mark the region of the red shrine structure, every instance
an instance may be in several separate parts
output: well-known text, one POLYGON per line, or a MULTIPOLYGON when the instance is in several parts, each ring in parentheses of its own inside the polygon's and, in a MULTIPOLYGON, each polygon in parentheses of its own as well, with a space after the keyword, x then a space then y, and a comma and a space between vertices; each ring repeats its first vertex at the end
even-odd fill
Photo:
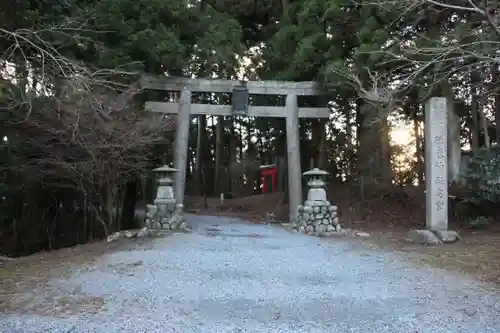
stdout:
POLYGON ((276 186, 276 178, 277 168, 276 164, 271 164, 273 165, 261 165, 260 168, 260 172, 262 188, 262 193, 273 192, 275 192, 276 186), (268 188, 268 180, 270 176, 270 188, 268 188))

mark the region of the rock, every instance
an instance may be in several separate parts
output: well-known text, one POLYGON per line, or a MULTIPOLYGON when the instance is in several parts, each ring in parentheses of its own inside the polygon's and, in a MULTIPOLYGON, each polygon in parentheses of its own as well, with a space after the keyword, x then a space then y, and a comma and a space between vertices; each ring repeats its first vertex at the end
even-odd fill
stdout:
POLYGON ((336 231, 336 228, 335 227, 331 225, 327 225, 326 230, 328 232, 336 231))
POLYGON ((179 230, 186 232, 190 232, 191 230, 191 229, 187 223, 185 222, 181 222, 179 226, 179 230))
POLYGON ((437 237, 444 243, 453 243, 458 241, 462 239, 458 233, 454 231, 448 230, 439 230, 441 231, 436 231, 434 232, 437 237))
POLYGON ((299 213, 302 213, 304 210, 304 206, 300 205, 299 205, 297 209, 299 213))
POLYGON ((126 230, 124 234, 125 237, 128 238, 132 238, 136 236, 137 236, 138 232, 137 230, 126 230))
POLYGON ((306 233, 306 228, 302 226, 300 228, 299 226, 298 232, 301 233, 306 233))
POLYGON ((342 229, 340 225, 339 223, 338 225, 338 220, 337 218, 337 223, 335 227, 335 230, 338 232, 340 232, 342 229))
POLYGON ((326 231, 326 228, 322 225, 318 225, 315 230, 316 231, 316 235, 318 235, 326 231))
POLYGON ((179 224, 176 222, 172 222, 170 225, 170 230, 178 230, 179 228, 179 224))
POLYGON ((303 213, 302 216, 305 221, 311 220, 310 219, 310 214, 308 213, 303 213))
POLYGON ((139 238, 145 237, 149 235, 149 231, 147 227, 145 227, 141 228, 136 234, 136 237, 139 238))
POLYGON ((305 232, 308 234, 314 234, 314 227, 312 225, 308 225, 305 229, 305 232))
POLYGON ((313 208, 309 206, 304 206, 304 213, 309 214, 313 213, 313 208))
POLYGON ((334 205, 330 205, 328 208, 328 209, 332 214, 332 212, 336 212, 337 211, 337 207, 334 205))
POLYGON ((326 206, 322 206, 321 208, 321 212, 322 214, 326 214, 328 211, 328 207, 326 206))
POLYGON ((360 237, 369 237, 370 235, 369 233, 360 231, 356 231, 358 232, 355 232, 355 236, 360 237))
MULTIPOLYGON (((275 214, 271 212, 266 214, 266 218, 265 222, 268 224, 272 223, 276 223, 276 214, 275 214)), ((298 218, 299 221, 301 219, 301 215, 299 213, 298 218)))
POLYGON ((316 213, 316 214, 320 212, 320 207, 319 206, 315 206, 313 209, 314 213, 316 213))
POLYGON ((338 225, 339 224, 339 220, 336 216, 333 220, 333 224, 338 225))
POLYGON ((108 243, 111 242, 115 241, 119 239, 120 239, 121 235, 121 233, 120 232, 116 232, 110 235, 108 235, 107 240, 108 243))
POLYGON ((146 216, 151 219, 154 219, 158 211, 158 207, 155 205, 147 204, 146 207, 147 213, 146 211, 146 216))
POLYGON ((0 262, 8 261, 12 261, 16 259, 6 256, 0 255, 0 262))
POLYGON ((432 232, 428 230, 411 230, 407 235, 407 240, 414 243, 426 245, 431 244, 431 245, 440 244, 441 240, 432 232))
POLYGON ((320 213, 316 215, 316 219, 322 220, 324 217, 324 215, 320 213))
POLYGON ((322 224, 327 225, 329 224, 329 220, 325 218, 325 219, 322 220, 322 224))

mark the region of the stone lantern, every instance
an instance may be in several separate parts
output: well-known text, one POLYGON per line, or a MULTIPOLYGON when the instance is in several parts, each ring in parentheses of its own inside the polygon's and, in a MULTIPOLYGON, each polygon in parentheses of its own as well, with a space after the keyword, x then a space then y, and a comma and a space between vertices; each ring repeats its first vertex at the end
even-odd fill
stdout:
POLYGON ((175 230, 181 230, 186 231, 189 229, 183 217, 183 205, 176 205, 176 199, 174 195, 172 174, 179 171, 178 170, 167 166, 162 166, 151 171, 158 174, 158 187, 156 197, 153 202, 153 205, 147 205, 146 224, 148 228, 175 230))
POLYGON ((153 202, 158 208, 158 213, 162 215, 162 217, 171 217, 175 210, 175 206, 176 200, 174 196, 173 186, 173 180, 171 176, 174 172, 178 172, 178 170, 167 166, 164 166, 151 170, 159 175, 158 180, 158 187, 156 197, 153 202))
POLYGON ((326 191, 324 188, 327 185, 324 179, 328 174, 328 172, 321 170, 317 168, 313 168, 315 169, 303 173, 303 176, 309 179, 307 183, 308 189, 307 195, 307 199, 304 205, 312 205, 310 206, 319 205, 323 205, 325 202, 328 203, 326 191))
POLYGON ((297 221, 295 226, 296 230, 302 233, 306 233, 311 235, 324 236, 328 236, 334 232, 339 232, 341 229, 337 215, 337 207, 331 204, 327 199, 327 195, 325 189, 326 183, 324 179, 328 174, 326 171, 315 168, 304 173, 303 176, 309 178, 307 184, 308 188, 307 199, 304 204, 298 207, 297 221))

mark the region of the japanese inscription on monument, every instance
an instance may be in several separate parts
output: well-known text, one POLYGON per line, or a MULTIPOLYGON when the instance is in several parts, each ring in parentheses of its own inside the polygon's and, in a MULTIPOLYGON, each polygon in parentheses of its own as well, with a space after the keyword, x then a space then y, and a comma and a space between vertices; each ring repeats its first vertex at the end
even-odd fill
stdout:
POLYGON ((447 176, 447 115, 446 98, 430 98, 426 106, 425 113, 425 153, 426 175, 426 228, 430 230, 447 230, 448 185, 447 176))

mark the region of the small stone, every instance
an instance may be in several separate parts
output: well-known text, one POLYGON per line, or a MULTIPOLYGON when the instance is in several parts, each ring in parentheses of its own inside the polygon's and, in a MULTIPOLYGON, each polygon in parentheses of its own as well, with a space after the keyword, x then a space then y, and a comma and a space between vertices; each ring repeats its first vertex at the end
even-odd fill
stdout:
POLYGON ((306 221, 302 221, 300 224, 300 226, 304 227, 304 228, 308 226, 306 225, 308 225, 306 221))
POLYGON ((314 227, 312 225, 308 225, 305 229, 305 232, 308 234, 313 234, 314 232, 314 227))
POLYGON ((335 212, 337 211, 337 207, 334 205, 330 205, 328 208, 329 211, 331 212, 335 212))
POLYGON ((327 232, 331 232, 336 230, 334 226, 332 225, 327 225, 326 230, 327 232))
POLYGON ((299 204, 298 208, 297 208, 299 213, 302 213, 304 210, 304 206, 300 205, 299 204))
POLYGON ((182 222, 179 226, 179 229, 182 231, 191 231, 191 229, 186 222, 182 222))
POLYGON ((313 213, 313 208, 309 206, 304 206, 304 213, 310 214, 313 213))
POLYGON ((306 228, 302 226, 298 229, 299 234, 300 233, 306 233, 306 228))
POLYGON ((158 222, 154 222, 156 223, 153 223, 153 228, 158 229, 162 229, 162 225, 158 222))
POLYGON ((326 206, 322 206, 321 208, 321 212, 322 214, 326 214, 328 211, 328 207, 326 206))
POLYGON ((125 230, 124 236, 127 238, 132 238, 136 236, 138 232, 136 231, 127 230, 126 232, 125 230))
POLYGON ((320 207, 319 206, 315 206, 313 209, 314 213, 316 213, 316 214, 320 212, 320 207))
POLYGON ((329 224, 329 220, 325 218, 325 219, 322 220, 322 224, 327 225, 329 224))
POLYGON ((322 213, 316 215, 316 219, 318 219, 322 220, 324 218, 324 214, 320 214, 322 213))
POLYGON ((170 230, 170 224, 168 223, 161 223, 161 229, 168 230, 170 230))
MULTIPOLYGON (((340 225, 341 224, 336 224, 335 229, 337 232, 340 232, 342 229, 340 225)), ((338 223, 338 218, 337 221, 338 223)))
POLYGON ((322 225, 318 225, 315 229, 317 235, 322 233, 326 231, 324 226, 322 225))
POLYGON ((369 233, 360 231, 357 231, 355 234, 355 236, 360 237, 369 237, 370 235, 369 233))
POLYGON ((149 232, 148 233, 148 228, 144 227, 142 228, 137 232, 136 236, 139 238, 148 236, 149 232))
POLYGON ((331 214, 330 212, 330 217, 333 218, 337 217, 337 212, 332 212, 331 214))
MULTIPOLYGON (((270 212, 266 214, 266 223, 271 224, 269 223, 274 223, 278 222, 276 220, 276 214, 272 212, 270 212)), ((301 218, 301 216, 302 215, 298 214, 298 218, 301 218)))
POLYGON ((338 225, 339 224, 339 220, 336 216, 333 220, 333 224, 338 225))
POLYGON ((448 230, 439 230, 434 232, 439 239, 444 243, 453 243, 458 241, 462 239, 458 233, 454 231, 448 230))
POLYGON ((413 243, 421 244, 425 245, 432 244, 430 245, 440 244, 441 242, 434 233, 428 230, 411 230, 407 235, 407 240, 413 243))
POLYGON ((170 225, 170 230, 178 230, 179 226, 180 225, 176 222, 172 222, 170 225))
POLYGON ((310 219, 310 214, 308 213, 303 213, 302 216, 305 221, 311 220, 310 219))
POLYGON ((121 234, 120 232, 116 232, 112 234, 107 237, 107 242, 112 242, 118 240, 120 238, 121 234))
POLYGON ((313 221, 312 225, 317 226, 321 225, 322 220, 321 222, 321 220, 317 220, 313 221))

